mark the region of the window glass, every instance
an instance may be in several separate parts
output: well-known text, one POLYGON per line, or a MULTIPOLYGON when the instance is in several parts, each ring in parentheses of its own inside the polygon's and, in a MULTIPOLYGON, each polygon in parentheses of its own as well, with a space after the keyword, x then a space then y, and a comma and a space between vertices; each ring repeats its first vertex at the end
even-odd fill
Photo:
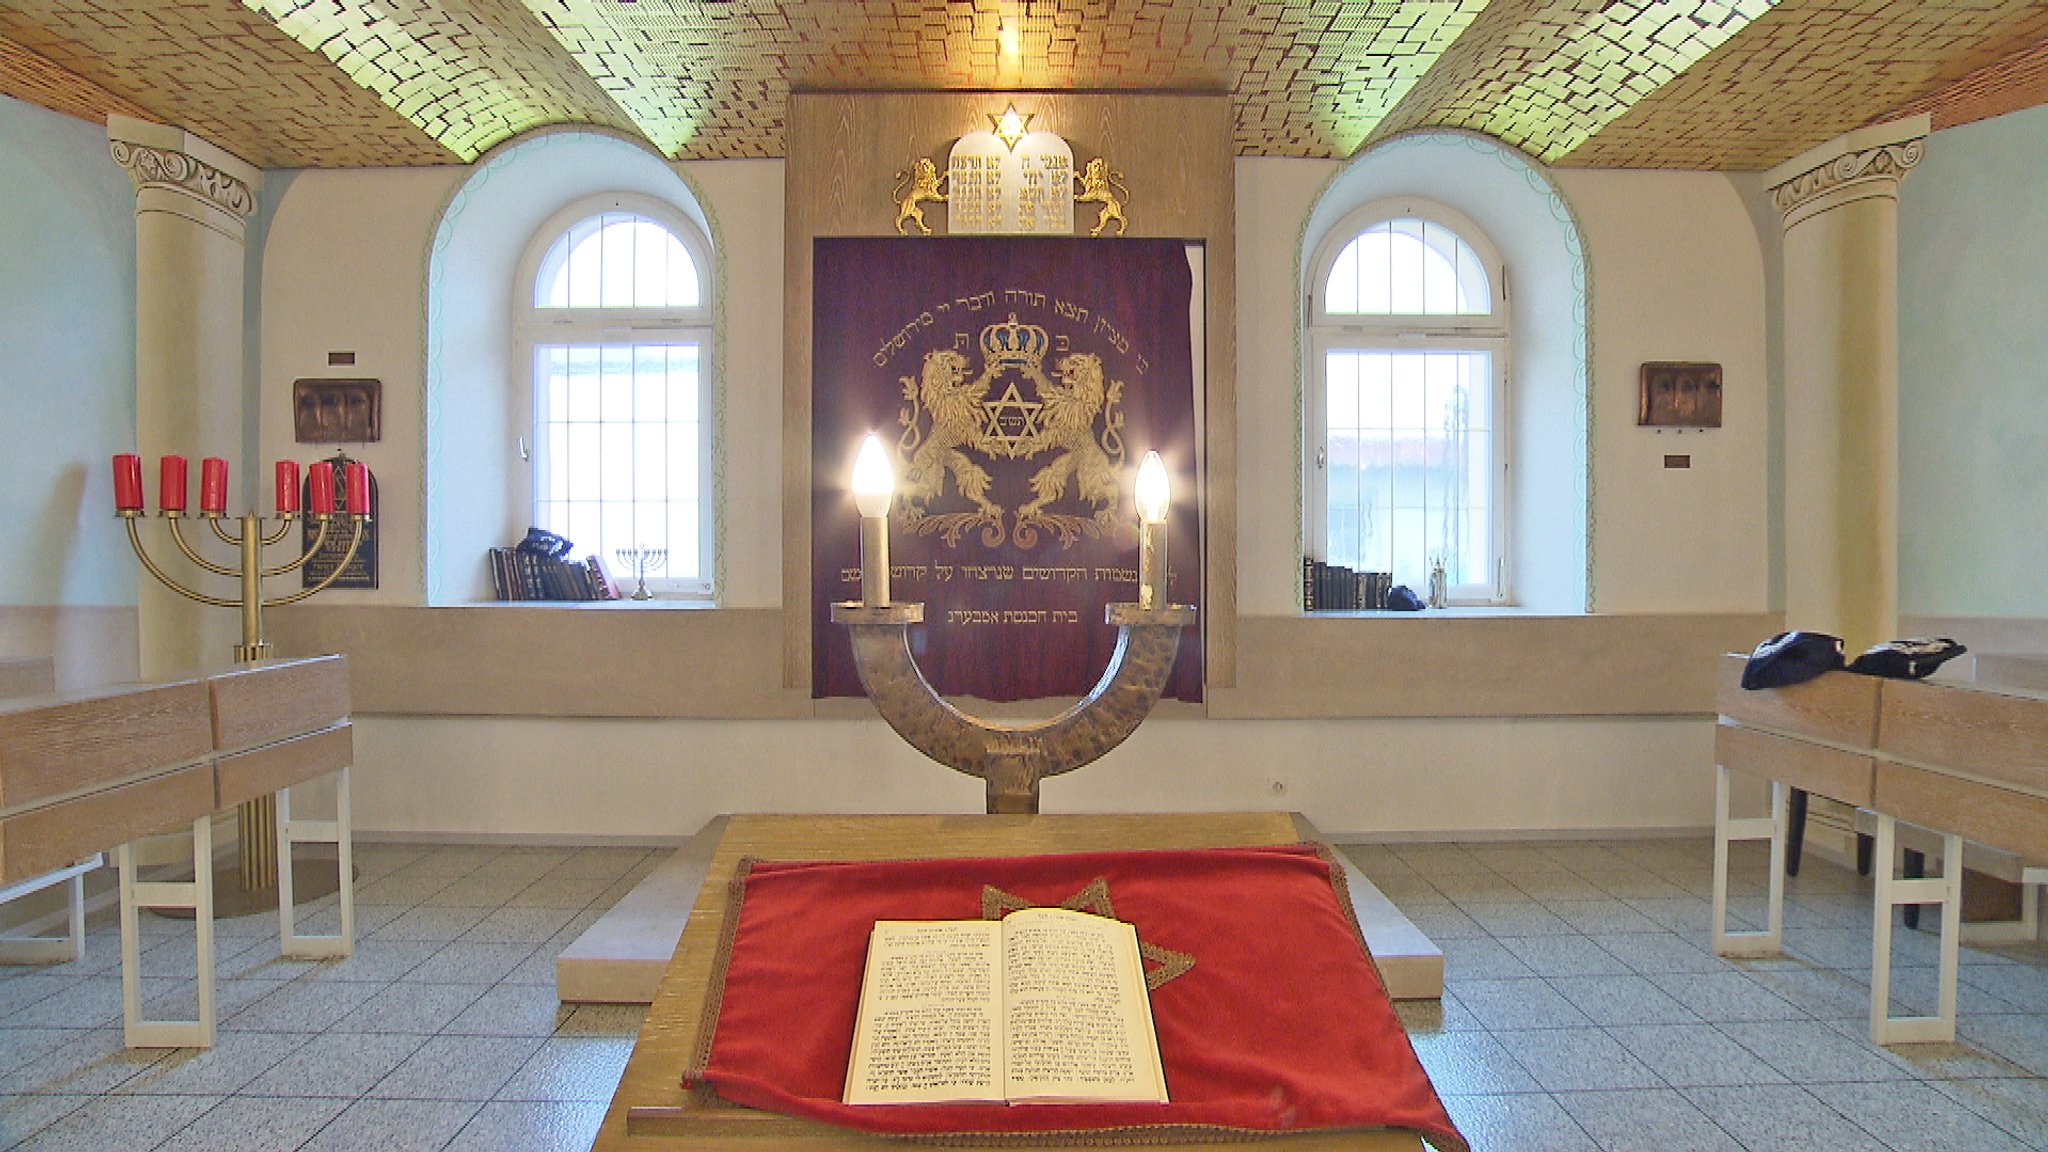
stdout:
POLYGON ((1320 279, 1321 308, 1312 313, 1312 449, 1309 540, 1311 558, 1360 571, 1390 573, 1393 582, 1424 593, 1439 562, 1445 571, 1447 595, 1459 602, 1503 602, 1505 531, 1497 516, 1506 503, 1501 440, 1507 346, 1505 326, 1494 317, 1498 267, 1458 230, 1423 213, 1365 211, 1357 226, 1342 231, 1320 279))
POLYGON ((647 213, 608 208, 582 215, 550 236, 534 268, 529 309, 522 328, 533 375, 534 434, 533 523, 572 541, 575 555, 598 554, 619 579, 629 571, 618 555, 622 549, 661 549, 665 559, 647 572, 651 590, 694 597, 710 593, 708 396, 709 318, 699 264, 684 236, 647 213))
POLYGON ((636 214, 610 211, 576 223, 555 242, 544 256, 535 283, 534 305, 546 308, 692 308, 700 304, 700 284, 695 262, 682 242, 662 224, 636 214))
POLYGON ((1481 258, 1459 235, 1441 224, 1414 217, 1398 217, 1378 222, 1360 231, 1334 258, 1325 286, 1325 310, 1332 314, 1379 315, 1485 315, 1493 312, 1490 281, 1481 258))

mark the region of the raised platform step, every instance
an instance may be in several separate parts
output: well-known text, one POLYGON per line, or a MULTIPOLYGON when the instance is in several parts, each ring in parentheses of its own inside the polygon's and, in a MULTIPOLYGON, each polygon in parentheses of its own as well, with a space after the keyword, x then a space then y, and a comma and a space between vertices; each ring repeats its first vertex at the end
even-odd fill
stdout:
MULTIPOLYGON (((556 963, 558 998, 565 1003, 651 1003, 662 976, 672 958, 689 912, 693 907, 726 822, 722 816, 706 826, 558 956, 556 963)), ((1390 997, 1397 1000, 1438 999, 1442 995, 1444 968, 1443 953, 1342 854, 1337 859, 1343 864, 1355 915, 1387 984, 1390 997)))

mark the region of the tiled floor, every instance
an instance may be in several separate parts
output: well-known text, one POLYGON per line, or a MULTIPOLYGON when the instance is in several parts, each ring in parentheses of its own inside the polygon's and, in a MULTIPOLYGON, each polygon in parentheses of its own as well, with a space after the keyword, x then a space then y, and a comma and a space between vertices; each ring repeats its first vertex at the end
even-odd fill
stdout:
MULTIPOLYGON (((1868 881, 1814 859, 1791 885, 1786 958, 1729 963, 1705 951, 1710 845, 1696 840, 1375 846, 1348 849, 1378 885, 1445 949, 1449 974, 1443 1003, 1401 1007, 1420 1055, 1476 1152, 1798 1149, 1808 1152, 2048 1151, 2048 947, 1964 952, 1960 1043, 1879 1050, 1865 1038, 1869 927, 1868 881)), ((0 969, 0 1149, 580 1150, 587 1148, 642 1018, 639 1009, 557 1005, 551 958, 652 867, 658 855, 644 850, 361 845, 357 954, 347 961, 289 962, 276 958, 275 916, 219 922, 219 1042, 213 1050, 127 1051, 120 1046, 118 944, 109 916, 96 918, 84 961, 59 967, 0 969)), ((192 1012, 190 924, 146 917, 145 990, 162 1016, 192 1012)), ((1897 947, 1900 1008, 1925 1011, 1934 993, 1934 937, 1904 932, 1897 947)), ((1761 912, 1762 856, 1740 858, 1737 912, 1761 912)))
MULTIPOLYGON (((1797 1148, 1805 1152, 2015 1152, 2048 1150, 2048 945, 1962 951, 1958 1043, 1878 1048, 1867 1040, 1871 922, 1870 881, 1813 857, 1788 887, 1784 957, 1726 962, 1707 951, 1712 844, 1703 839, 1375 846, 1347 849, 1364 870, 1444 951, 1448 970, 1443 1002, 1399 1007, 1418 1053, 1474 1152, 1737 1152, 1797 1148)), ((1932 1012, 1936 986, 1936 935, 1902 931, 1895 935, 1893 979, 1896 1012, 1932 1012)), ((1731 907, 1749 928, 1762 923, 1765 845, 1738 845, 1731 907)))
MULTIPOLYGON (((213 1050, 125 1050, 120 1029, 119 939, 112 914, 94 915, 84 960, 54 968, 0 968, 0 1150, 353 1150, 501 1152, 588 1148, 645 1013, 641 1008, 557 1004, 552 958, 651 869, 661 855, 650 850, 360 844, 356 955, 343 961, 286 961, 277 957, 276 914, 216 922, 218 1040, 213 1050)), ((188 1017, 195 1013, 191 923, 145 916, 144 991, 152 1015, 188 1017)), ((335 932, 332 896, 321 902, 305 932, 335 932)))

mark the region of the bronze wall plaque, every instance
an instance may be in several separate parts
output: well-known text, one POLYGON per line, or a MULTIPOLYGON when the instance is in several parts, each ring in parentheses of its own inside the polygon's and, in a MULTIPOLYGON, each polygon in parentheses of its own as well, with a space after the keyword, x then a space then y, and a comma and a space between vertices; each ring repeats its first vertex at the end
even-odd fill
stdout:
POLYGON ((1645 362, 1641 367, 1638 426, 1703 427, 1719 428, 1722 422, 1722 366, 1716 363, 1673 362, 1645 362))
POLYGON ((300 379, 293 382, 293 404, 295 440, 301 443, 366 443, 381 439, 381 382, 374 379, 300 379))

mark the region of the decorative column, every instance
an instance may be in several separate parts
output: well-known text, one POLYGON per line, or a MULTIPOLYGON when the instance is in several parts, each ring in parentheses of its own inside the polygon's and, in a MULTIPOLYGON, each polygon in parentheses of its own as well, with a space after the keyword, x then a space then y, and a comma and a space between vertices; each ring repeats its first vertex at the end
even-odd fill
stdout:
POLYGON ((1765 182, 1781 215, 1784 325, 1784 553, 1787 627, 1840 634, 1854 652, 1897 635, 1898 571, 1897 189, 1901 180, 1921 160, 1929 118, 1920 116, 1858 130, 1820 146, 1766 173, 1765 182))
MULTIPOLYGON (((136 450, 148 461, 165 454, 249 460, 258 458, 245 437, 248 407, 244 397, 245 221, 255 210, 254 192, 261 187, 261 171, 184 130, 115 115, 108 118, 110 153, 136 184, 136 450)), ((142 675, 167 674, 218 662, 236 641, 234 622, 145 579, 137 590, 142 675)), ((239 500, 255 502, 253 473, 245 472, 239 500)))

